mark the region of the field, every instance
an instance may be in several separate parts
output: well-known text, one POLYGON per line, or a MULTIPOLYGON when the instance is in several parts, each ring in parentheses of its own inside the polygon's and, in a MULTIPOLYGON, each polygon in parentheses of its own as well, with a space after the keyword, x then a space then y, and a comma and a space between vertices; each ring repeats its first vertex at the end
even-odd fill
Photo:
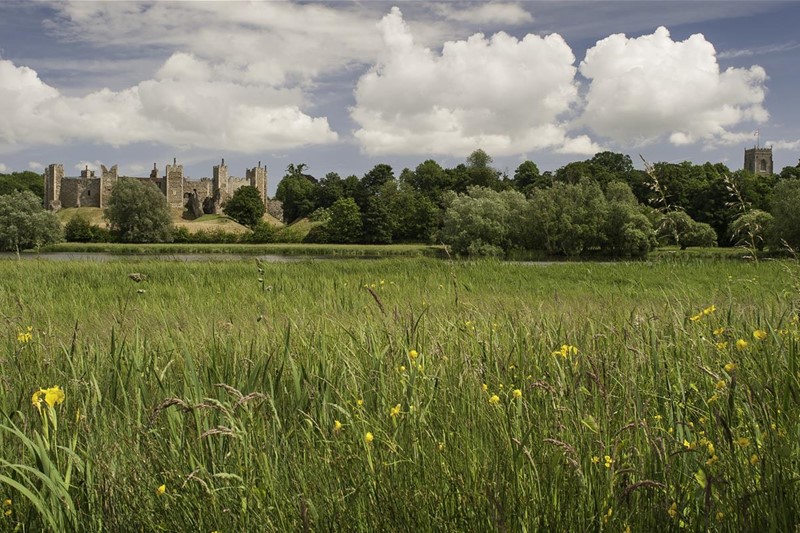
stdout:
POLYGON ((794 262, 660 261, 649 263, 523 265, 497 262, 453 263, 426 257, 373 260, 332 260, 257 265, 255 260, 193 263, 138 258, 106 262, 0 261, 0 342, 4 342, 0 404, 0 497, 4 502, 0 530, 107 531, 616 531, 793 531, 800 522, 800 372, 796 366, 800 344, 800 268, 794 262))

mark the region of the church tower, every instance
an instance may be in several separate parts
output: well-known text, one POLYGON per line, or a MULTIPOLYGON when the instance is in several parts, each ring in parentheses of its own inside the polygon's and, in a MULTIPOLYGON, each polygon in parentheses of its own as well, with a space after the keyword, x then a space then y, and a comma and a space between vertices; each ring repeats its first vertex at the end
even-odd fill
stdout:
MULTIPOLYGON (((768 176, 773 174, 773 160, 772 147, 760 147, 758 139, 756 145, 752 148, 745 150, 744 165, 744 170, 760 176, 768 176)), ((756 134, 758 137, 758 130, 756 134)))

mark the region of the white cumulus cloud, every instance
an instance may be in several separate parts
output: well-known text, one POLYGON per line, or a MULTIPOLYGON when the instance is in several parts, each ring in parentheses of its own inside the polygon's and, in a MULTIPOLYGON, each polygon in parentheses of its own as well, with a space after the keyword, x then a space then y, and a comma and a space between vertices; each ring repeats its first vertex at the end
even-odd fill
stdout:
POLYGON ((441 154, 462 156, 479 147, 494 155, 512 155, 545 148, 561 148, 571 142, 559 117, 569 110, 578 97, 573 52, 558 34, 541 37, 529 34, 521 40, 501 32, 488 38, 479 33, 464 40, 444 42, 440 53, 417 44, 399 9, 395 7, 379 23, 384 43, 382 57, 357 83, 351 117, 360 127, 353 133, 365 152, 372 154, 441 154))
POLYGON ((295 89, 283 89, 216 78, 214 74, 216 66, 185 53, 176 53, 167 60, 154 79, 144 81, 135 86, 119 91, 102 89, 80 97, 69 97, 43 82, 33 69, 18 66, 7 60, 0 61, 0 145, 5 150, 34 145, 82 141, 119 146, 139 142, 162 143, 170 145, 254 153, 260 151, 334 142, 337 138, 325 117, 312 117, 302 112, 303 94, 295 89))
POLYGON ((447 19, 464 23, 479 24, 496 23, 510 25, 515 25, 533 22, 533 15, 518 4, 513 3, 491 2, 467 6, 456 4, 440 3, 434 5, 434 10, 447 19))
POLYGON ((800 151, 800 139, 794 141, 781 139, 781 140, 772 141, 768 141, 765 145, 770 146, 777 150, 794 151, 800 151))
POLYGON ((617 33, 597 42, 587 53, 580 65, 580 73, 590 80, 581 122, 598 134, 622 143, 648 144, 666 138, 675 146, 701 142, 707 145, 739 143, 751 133, 735 133, 731 129, 748 122, 765 122, 769 117, 764 106, 766 73, 760 66, 720 70, 713 45, 700 34, 693 35, 684 41, 673 41, 667 28, 660 27, 652 34, 632 39, 617 33))
POLYGON ((0 173, 5 173, 9 172, 9 167, 6 165, 2 163, 0 163, 0 173))

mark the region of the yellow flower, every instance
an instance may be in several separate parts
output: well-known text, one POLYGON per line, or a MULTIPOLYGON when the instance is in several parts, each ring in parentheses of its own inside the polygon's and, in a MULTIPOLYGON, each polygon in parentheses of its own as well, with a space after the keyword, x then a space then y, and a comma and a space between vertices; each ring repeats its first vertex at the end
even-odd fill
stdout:
POLYGON ((678 514, 677 505, 674 501, 667 511, 670 517, 675 518, 678 514))
POLYGON ((522 393, 521 389, 514 389, 512 393, 514 397, 514 398, 518 398, 518 399, 522 397, 522 393))
POLYGON ((750 443, 750 439, 746 437, 737 437, 736 442, 739 446, 743 447, 747 447, 750 443))
POLYGON ((715 343, 716 350, 722 351, 726 349, 728 345, 728 343, 724 341, 722 341, 715 343))
POLYGON ((609 508, 606 514, 603 518, 603 521, 604 523, 608 523, 613 513, 613 508, 609 508))
POLYGON ((726 330, 724 327, 720 327, 715 329, 714 328, 713 333, 716 337, 717 336, 724 334, 726 330))
POLYGON ((356 402, 357 407, 363 407, 364 401, 363 399, 357 399, 356 402))
POLYGON ((3 503, 6 506, 12 506, 12 500, 10 499, 5 499, 3 503))
POLYGON ((398 368, 398 370, 400 373, 404 373, 406 371, 406 367, 404 365, 400 365, 398 368))
POLYGON ((482 387, 483 392, 487 392, 488 390, 488 386, 485 382, 484 384, 483 382, 482 387))
POLYGON ((703 315, 708 315, 713 313, 717 310, 716 309, 715 305, 712 304, 712 305, 704 309, 702 312, 703 315))
POLYGON ((396 406, 390 409, 390 416, 393 418, 397 416, 401 413, 401 404, 397 404, 396 406))
POLYGON ((560 356, 566 358, 571 355, 576 355, 579 351, 577 347, 567 344, 562 344, 559 350, 553 351, 552 355, 556 356, 560 356))
POLYGON ((695 322, 699 320, 703 317, 703 313, 698 313, 698 314, 691 316, 690 319, 691 321, 695 322))
POLYGON ((661 421, 663 417, 659 414, 658 414, 653 417, 655 421, 661 421))
POLYGON ((490 397, 488 401, 489 401, 489 404, 494 405, 496 405, 500 403, 500 399, 498 395, 495 394, 490 397))
POLYGON ((687 440, 685 438, 683 444, 686 449, 693 449, 694 447, 694 445, 687 440))
POLYGON ((711 466, 717 462, 718 460, 718 456, 715 454, 714 454, 706 461, 706 465, 711 466))
POLYGON ((17 342, 24 344, 30 342, 32 339, 32 327, 28 326, 24 332, 19 332, 17 338, 17 342))
POLYGON ((166 492, 166 488, 165 484, 161 484, 156 490, 156 492, 160 497, 160 495, 164 495, 166 492))
POLYGON ((339 420, 335 420, 334 423, 334 427, 333 425, 334 432, 338 432, 341 431, 342 427, 343 427, 341 422, 339 420))
POLYGON ((741 351, 746 349, 748 345, 748 342, 741 338, 737 340, 735 344, 737 349, 741 351))
POLYGON ((737 365, 733 362, 729 362, 724 365, 724 370, 729 373, 737 369, 737 365))
POLYGON ((591 458, 593 464, 595 464, 599 463, 600 459, 598 456, 593 456, 592 459, 591 458))
POLYGON ((32 395, 32 405, 41 411, 44 402, 48 407, 52 408, 59 404, 63 403, 65 399, 65 395, 62 389, 58 385, 47 389, 41 389, 41 388, 32 395))
POLYGON ((758 329, 753 332, 753 337, 757 340, 762 341, 766 339, 768 335, 766 331, 758 329))
POLYGON ((612 465, 614 461, 609 455, 605 455, 604 459, 604 463, 606 468, 611 468, 612 465))
POLYGON ((756 465, 759 461, 759 457, 755 454, 754 454, 750 457, 749 461, 751 465, 756 465))
POLYGON ((718 390, 724 389, 726 387, 726 383, 724 380, 720 380, 715 384, 715 388, 718 390))
POLYGON ((368 445, 372 443, 374 439, 374 438, 373 434, 370 432, 366 432, 364 438, 364 442, 368 445))
POLYGON ((409 351, 408 355, 412 362, 416 360, 418 356, 418 352, 417 351, 412 349, 412 350, 409 351))
POLYGON ((724 513, 720 511, 721 512, 717 512, 716 517, 717 521, 722 521, 725 515, 724 514, 724 513))

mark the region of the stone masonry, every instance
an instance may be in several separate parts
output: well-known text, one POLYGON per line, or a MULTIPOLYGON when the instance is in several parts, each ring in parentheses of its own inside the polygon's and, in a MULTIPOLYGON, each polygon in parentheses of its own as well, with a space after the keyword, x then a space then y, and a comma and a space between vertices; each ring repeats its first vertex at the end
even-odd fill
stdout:
MULTIPOLYGON (((174 158, 172 164, 166 165, 164 176, 159 176, 156 164, 148 177, 124 177, 150 182, 159 188, 165 196, 171 208, 182 209, 188 205, 196 206, 201 205, 206 213, 222 213, 222 203, 230 197, 237 188, 246 185, 254 186, 260 193, 266 205, 269 209, 269 201, 267 197, 268 183, 267 168, 259 162, 257 167, 246 169, 246 178, 228 176, 228 169, 223 158, 221 165, 215 165, 212 170, 212 178, 190 179, 184 175, 183 167, 174 158)), ((102 164, 99 177, 87 167, 76 177, 65 176, 63 164, 51 164, 44 171, 44 205, 46 209, 56 211, 63 208, 78 207, 106 207, 113 186, 119 178, 117 164, 108 169, 102 164)), ((196 209, 192 209, 194 215, 198 215, 196 209)))

